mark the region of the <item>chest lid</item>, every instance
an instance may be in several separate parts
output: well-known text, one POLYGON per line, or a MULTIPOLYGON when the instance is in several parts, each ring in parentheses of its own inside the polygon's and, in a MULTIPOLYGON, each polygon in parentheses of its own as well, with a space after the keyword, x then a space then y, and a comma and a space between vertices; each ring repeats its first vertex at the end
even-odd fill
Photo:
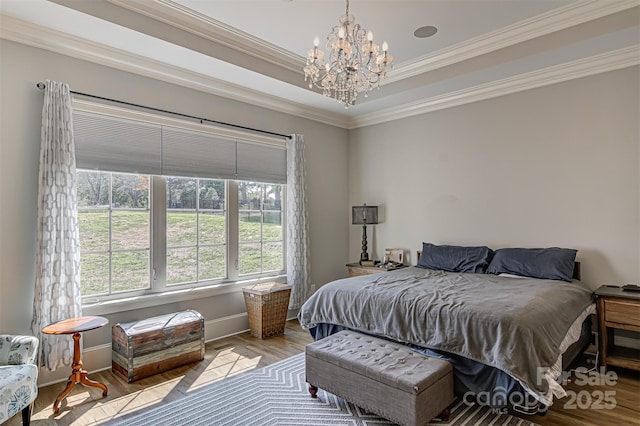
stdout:
POLYGON ((126 323, 120 323, 116 325, 128 336, 143 334, 148 332, 170 328, 174 328, 181 325, 188 324, 201 321, 203 318, 201 314, 194 310, 186 310, 184 311, 158 316, 145 319, 138 321, 126 323))

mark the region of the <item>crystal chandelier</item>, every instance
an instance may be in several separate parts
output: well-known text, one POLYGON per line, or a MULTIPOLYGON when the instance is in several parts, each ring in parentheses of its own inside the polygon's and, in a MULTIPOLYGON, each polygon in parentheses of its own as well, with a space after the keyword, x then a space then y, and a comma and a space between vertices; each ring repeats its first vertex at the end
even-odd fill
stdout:
POLYGON ((346 108, 355 104, 358 93, 364 92, 366 98, 371 90, 375 87, 379 88, 380 83, 386 76, 387 66, 392 67, 393 57, 388 54, 388 46, 385 41, 381 48, 373 42, 373 33, 364 29, 360 25, 355 23, 355 16, 349 14, 349 0, 346 0, 346 14, 339 19, 339 25, 335 26, 327 37, 328 61, 324 60, 324 52, 319 49, 319 40, 317 36, 314 40, 314 48, 308 51, 306 65, 304 69, 305 81, 309 80, 309 88, 319 87, 325 96, 332 97, 344 104, 346 108))

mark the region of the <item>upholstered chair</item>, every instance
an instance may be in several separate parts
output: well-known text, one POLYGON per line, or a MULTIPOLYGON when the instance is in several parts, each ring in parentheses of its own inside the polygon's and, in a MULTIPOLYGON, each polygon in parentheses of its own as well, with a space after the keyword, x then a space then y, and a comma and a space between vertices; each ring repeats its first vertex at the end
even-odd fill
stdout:
POLYGON ((33 403, 38 394, 37 381, 38 373, 37 358, 39 342, 37 338, 32 336, 0 335, 0 423, 3 423, 22 410, 23 425, 29 425, 33 403))

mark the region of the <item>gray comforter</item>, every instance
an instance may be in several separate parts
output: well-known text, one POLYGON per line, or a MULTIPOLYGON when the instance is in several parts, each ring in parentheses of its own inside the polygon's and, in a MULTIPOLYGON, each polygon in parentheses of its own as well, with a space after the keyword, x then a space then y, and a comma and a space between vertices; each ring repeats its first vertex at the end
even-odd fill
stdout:
POLYGON ((303 328, 310 328, 322 323, 333 324, 406 343, 459 355, 500 369, 512 376, 531 391, 539 395, 546 395, 550 385, 540 375, 538 367, 551 367, 560 355, 560 345, 571 325, 592 302, 592 292, 578 282, 503 277, 485 274, 455 273, 409 267, 388 273, 338 280, 322 286, 301 308, 298 317, 303 328))

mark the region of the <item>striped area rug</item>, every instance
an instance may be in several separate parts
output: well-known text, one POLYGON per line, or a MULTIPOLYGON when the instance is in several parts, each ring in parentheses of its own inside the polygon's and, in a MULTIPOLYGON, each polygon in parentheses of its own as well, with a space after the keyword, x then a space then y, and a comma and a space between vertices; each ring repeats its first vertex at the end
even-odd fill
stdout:
MULTIPOLYGON (((304 354, 300 354, 261 369, 255 370, 213 383, 179 400, 135 414, 116 419, 111 424, 126 426, 183 426, 219 426, 312 425, 316 426, 329 425, 379 426, 393 423, 369 413, 331 394, 320 390, 317 399, 310 398, 304 376, 304 354)), ((432 426, 536 426, 536 424, 508 415, 495 413, 486 407, 469 406, 461 402, 453 407, 450 419, 446 422, 434 420, 432 426)))

